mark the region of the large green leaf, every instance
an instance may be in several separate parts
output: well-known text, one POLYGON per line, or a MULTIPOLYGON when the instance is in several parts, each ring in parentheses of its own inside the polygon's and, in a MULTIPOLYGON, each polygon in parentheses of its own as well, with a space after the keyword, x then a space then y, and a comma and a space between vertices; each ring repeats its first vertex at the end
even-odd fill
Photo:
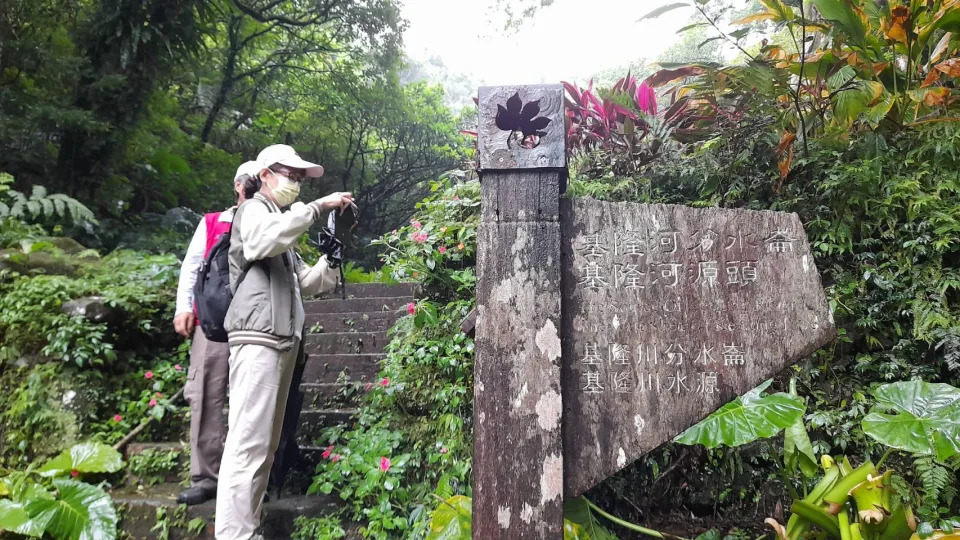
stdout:
POLYGON ((940 29, 952 32, 960 31, 960 6, 956 5, 950 5, 942 8, 932 16, 928 23, 917 30, 918 37, 917 41, 921 47, 925 45, 930 38, 940 29))
POLYGON ((699 444, 712 448, 722 445, 733 446, 740 446, 762 438, 772 437, 801 418, 806 408, 800 398, 784 393, 778 393, 761 397, 760 393, 769 386, 770 380, 742 396, 728 403, 678 436, 674 442, 690 445, 699 444))
POLYGON ((470 498, 462 495, 455 495, 440 503, 431 515, 430 528, 426 540, 471 540, 472 502, 470 498))
POLYGON ((835 120, 842 125, 849 126, 863 113, 867 110, 868 105, 879 99, 884 91, 881 83, 873 81, 855 81, 855 83, 843 90, 838 92, 833 96, 834 114, 835 120))
POLYGON ((882 385, 873 392, 876 399, 876 405, 862 422, 863 432, 885 445, 916 454, 934 455, 941 460, 946 460, 960 453, 960 390, 947 384, 918 381, 909 381, 882 385), (887 414, 882 411, 889 411, 894 414, 887 414))
POLYGON ((563 540, 590 540, 589 536, 580 525, 570 521, 564 518, 563 540))
POLYGON ((41 537, 44 531, 43 524, 31 519, 25 507, 22 503, 17 502, 7 499, 0 499, 0 531, 8 531, 23 535, 34 537, 41 537))
POLYGON ((893 95, 885 91, 877 103, 867 108, 864 114, 864 119, 872 128, 876 129, 893 107, 895 100, 893 95))
POLYGON ((564 518, 570 522, 579 526, 582 532, 583 536, 592 540, 615 540, 618 538, 599 523, 584 498, 578 497, 579 498, 564 500, 564 518))
POLYGON ((856 77, 856 71, 850 65, 845 65, 828 78, 827 83, 830 91, 836 91, 838 90, 856 77))
POLYGON ((26 509, 31 518, 45 524, 45 530, 58 540, 103 540, 116 538, 117 532, 116 527, 118 518, 109 496, 101 488, 79 481, 66 478, 53 479, 54 486, 58 492, 57 499, 36 499, 27 503, 26 509))
POLYGON ((772 22, 781 23, 792 21, 796 16, 792 9, 780 0, 761 0, 761 3, 767 8, 768 12, 775 15, 772 22))
POLYGON ((121 454, 110 446, 99 442, 83 442, 75 445, 47 463, 39 471, 42 476, 55 476, 75 470, 82 473, 110 473, 118 471, 123 465, 121 454))
MULTIPOLYGON (((813 449, 801 415, 794 423, 787 427, 784 433, 784 461, 789 472, 794 473, 798 467, 805 478, 814 478, 820 470, 813 449)), ((790 396, 796 396, 796 380, 792 378, 790 396)))
POLYGON ((854 44, 863 45, 866 37, 866 31, 863 22, 858 14, 851 8, 849 0, 812 0, 812 1, 824 18, 833 22, 841 29, 854 44))

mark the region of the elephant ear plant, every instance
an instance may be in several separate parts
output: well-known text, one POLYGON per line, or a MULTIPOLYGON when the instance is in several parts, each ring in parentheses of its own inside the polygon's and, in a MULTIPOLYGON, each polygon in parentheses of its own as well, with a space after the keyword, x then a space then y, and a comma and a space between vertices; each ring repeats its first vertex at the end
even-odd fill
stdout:
POLYGON ((853 467, 845 456, 835 459, 829 456, 822 456, 823 475, 807 496, 793 502, 790 517, 785 527, 771 518, 766 520, 780 539, 793 540, 821 534, 841 540, 919 540, 929 538, 959 538, 954 529, 960 528, 960 522, 956 518, 939 520, 936 530, 933 524, 917 522, 913 508, 895 487, 897 477, 892 469, 882 469, 882 465, 893 451, 898 450, 917 456, 930 456, 944 462, 958 457, 960 451, 960 390, 949 385, 910 381, 881 385, 874 390, 875 404, 872 411, 862 421, 863 432, 888 448, 877 464, 867 459, 857 467, 853 467))
MULTIPOLYGON (((887 458, 896 450, 941 461, 960 459, 960 390, 949 385, 911 381, 880 385, 873 391, 875 405, 862 421, 863 432, 888 448, 877 464, 868 459, 855 467, 846 456, 823 455, 817 460, 803 421, 805 402, 796 394, 796 382, 791 380, 789 393, 762 394, 772 383, 768 381, 744 395, 728 403, 677 437, 674 442, 690 445, 699 444, 709 448, 742 446, 784 432, 783 479, 793 499, 788 520, 785 525, 772 518, 765 520, 780 540, 960 540, 960 518, 939 519, 936 523, 918 523, 910 502, 896 486, 907 484, 890 469, 881 469, 887 458), (793 485, 799 472, 804 487, 815 484, 801 496, 793 485)), ((599 516, 628 529, 658 538, 672 540, 677 537, 624 521, 604 511, 582 496, 565 505, 565 539, 588 538, 616 538, 597 521, 599 516)), ((459 496, 441 501, 432 517, 429 539, 470 538, 470 498, 459 496)))
POLYGON ((116 537, 118 516, 109 496, 101 487, 84 482, 80 478, 86 474, 114 473, 122 468, 123 462, 120 453, 108 445, 97 442, 86 442, 75 445, 38 468, 33 463, 24 471, 4 471, 4 476, 0 478, 0 530, 31 537, 51 537, 57 539, 104 539, 116 537))

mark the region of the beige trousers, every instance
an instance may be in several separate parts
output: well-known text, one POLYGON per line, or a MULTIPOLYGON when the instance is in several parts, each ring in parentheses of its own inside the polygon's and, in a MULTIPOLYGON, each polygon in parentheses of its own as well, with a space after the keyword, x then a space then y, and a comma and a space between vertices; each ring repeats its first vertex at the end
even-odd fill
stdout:
POLYGON ((217 540, 249 540, 259 525, 263 498, 280 436, 286 402, 289 392, 298 349, 296 342, 290 351, 280 351, 266 346, 246 344, 230 347, 229 396, 229 427, 221 466, 216 506, 215 531, 217 540))
POLYGON ((209 341, 197 325, 193 335, 187 379, 184 389, 184 397, 189 404, 191 413, 190 426, 190 463, 191 485, 209 489, 216 489, 225 439, 227 430, 223 420, 223 410, 227 394, 229 349, 228 344, 209 341))

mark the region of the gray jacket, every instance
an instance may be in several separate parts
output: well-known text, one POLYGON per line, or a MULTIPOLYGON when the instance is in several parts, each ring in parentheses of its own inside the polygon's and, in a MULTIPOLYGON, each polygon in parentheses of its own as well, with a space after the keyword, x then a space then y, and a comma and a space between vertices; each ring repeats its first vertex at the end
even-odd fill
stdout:
POLYGON ((238 207, 234 217, 229 248, 230 280, 234 295, 224 321, 230 345, 252 344, 263 345, 282 350, 290 350, 301 337, 304 324, 303 296, 310 296, 334 288, 337 282, 337 272, 328 265, 325 257, 312 267, 306 265, 293 249, 299 235, 306 231, 321 214, 319 204, 294 203, 288 211, 282 213, 276 205, 260 193, 238 207))

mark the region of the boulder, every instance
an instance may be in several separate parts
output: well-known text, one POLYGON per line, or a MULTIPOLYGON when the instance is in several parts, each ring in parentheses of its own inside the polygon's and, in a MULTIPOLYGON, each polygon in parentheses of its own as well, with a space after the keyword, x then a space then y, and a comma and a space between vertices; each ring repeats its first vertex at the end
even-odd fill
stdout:
POLYGON ((106 322, 112 319, 115 314, 114 310, 107 304, 104 297, 98 296, 91 296, 76 299, 63 303, 61 310, 70 317, 79 316, 95 323, 106 322))
POLYGON ((59 255, 41 251, 25 254, 19 249, 8 249, 0 251, 0 269, 9 269, 22 274, 37 273, 72 276, 76 275, 78 268, 76 262, 59 255))
POLYGON ((66 255, 76 255, 86 250, 87 248, 72 238, 68 237, 43 237, 36 240, 52 244, 66 255))

